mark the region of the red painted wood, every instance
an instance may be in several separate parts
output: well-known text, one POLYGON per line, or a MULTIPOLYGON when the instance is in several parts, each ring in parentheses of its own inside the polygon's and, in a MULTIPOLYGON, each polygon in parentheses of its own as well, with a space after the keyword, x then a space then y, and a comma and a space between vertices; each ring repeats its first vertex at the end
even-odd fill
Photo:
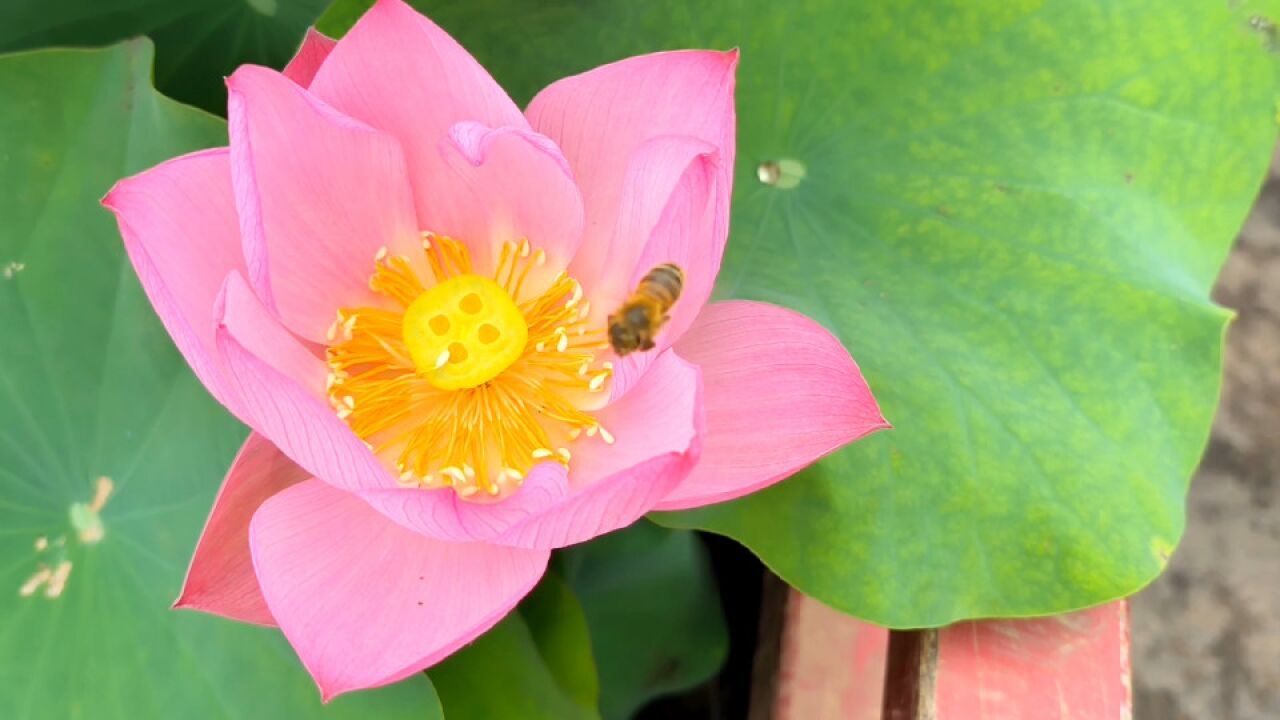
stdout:
POLYGON ((786 604, 773 718, 779 720, 879 720, 883 693, 888 630, 863 623, 792 590, 786 604))
MULTIPOLYGON (((935 702, 927 703, 939 720, 1131 720, 1128 605, 1123 601, 1100 607, 1050 618, 970 622, 955 625, 938 631, 935 702)), ((888 635, 886 630, 862 623, 792 591, 785 609, 773 719, 778 720, 879 720, 885 680, 891 685, 898 679, 884 677, 888 635)))
POLYGON ((1041 720, 1129 720, 1131 713, 1129 609, 1124 601, 1051 618, 971 622, 945 628, 940 632, 937 706, 939 720, 1019 720, 1026 717, 1041 720))

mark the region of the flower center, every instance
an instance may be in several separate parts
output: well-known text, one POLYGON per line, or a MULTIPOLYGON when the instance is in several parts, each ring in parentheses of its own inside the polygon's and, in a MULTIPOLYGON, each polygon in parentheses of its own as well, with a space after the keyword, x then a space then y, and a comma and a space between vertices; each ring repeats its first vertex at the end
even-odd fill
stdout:
POLYGON ((528 338, 528 329, 520 310, 504 289, 491 279, 472 274, 467 274, 441 282, 418 297, 405 312, 403 323, 403 338, 419 374, 435 387, 444 390, 472 388, 492 380, 522 355, 528 338))
POLYGON ((571 463, 570 443, 594 439, 612 444, 614 438, 584 407, 600 406, 594 395, 605 391, 613 370, 609 362, 597 362, 596 354, 608 347, 604 328, 587 328, 589 309, 578 282, 562 272, 552 278, 538 269, 547 261, 543 251, 533 251, 527 241, 505 243, 493 273, 476 273, 465 245, 449 238, 424 233, 423 250, 434 280, 425 284, 409 258, 378 251, 370 289, 393 300, 394 308, 341 308, 329 334, 327 388, 334 411, 383 461, 394 467, 403 486, 452 487, 463 498, 499 500, 519 486, 533 465, 544 462, 571 463))

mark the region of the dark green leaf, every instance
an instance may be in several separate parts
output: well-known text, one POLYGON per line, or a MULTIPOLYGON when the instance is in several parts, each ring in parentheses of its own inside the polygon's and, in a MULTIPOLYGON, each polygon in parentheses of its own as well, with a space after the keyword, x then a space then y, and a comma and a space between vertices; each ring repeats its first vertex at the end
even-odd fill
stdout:
POLYGON ((449 720, 491 720, 499 718, 519 718, 523 720, 589 720, 600 718, 595 706, 598 685, 582 609, 565 583, 555 572, 549 572, 537 589, 513 613, 474 642, 428 671, 449 720))
POLYGON ((609 720, 625 720, 652 698, 694 687, 719 671, 728 651, 728 634, 704 549, 693 532, 668 530, 642 521, 633 526, 563 551, 569 580, 586 615, 600 675, 600 704, 602 715, 609 720))
POLYGON ((141 35, 149 35, 156 44, 156 87, 172 97, 224 114, 227 99, 222 79, 243 62, 282 68, 300 45, 304 32, 325 6, 325 0, 7 0, 0 4, 0 52, 49 46, 97 46, 141 35))
POLYGON ((97 202, 116 179, 179 153, 226 142, 222 121, 164 98, 150 87, 151 45, 143 39, 100 51, 47 51, 0 57, 0 218, 0 328, 0 498, 0 718, 440 718, 432 685, 421 675, 390 688, 355 694, 322 708, 318 691, 278 632, 168 608, 180 588, 185 568, 216 491, 244 430, 205 393, 176 353, 137 284, 112 220, 97 202), (71 566, 60 594, 44 582, 19 593, 44 568, 55 569, 67 561, 71 566), (101 476, 110 479, 111 491, 100 509, 92 501, 101 476))
MULTIPOLYGON (((719 296, 767 300, 802 310, 836 332, 857 358, 895 429, 858 443, 772 490, 723 506, 660 518, 663 523, 708 529, 740 539, 786 580, 836 608, 891 626, 939 625, 963 618, 1055 613, 1127 595, 1156 577, 1182 534, 1186 485, 1205 442, 1219 386, 1222 332, 1229 315, 1209 302, 1208 289, 1258 187, 1276 137, 1277 3, 1245 0, 904 0, 889 2, 735 0, 568 3, 497 0, 417 3, 479 57, 520 101, 557 78, 633 54, 683 47, 742 48, 738 93, 739 147, 732 234, 718 288, 719 296)), ((339 31, 346 0, 339 0, 329 31, 339 31)))
POLYGON ((548 571, 535 590, 521 602, 520 611, 548 668, 562 689, 579 705, 593 709, 598 706, 600 693, 595 661, 591 651, 591 640, 583 609, 574 595, 573 590, 556 571, 548 571))

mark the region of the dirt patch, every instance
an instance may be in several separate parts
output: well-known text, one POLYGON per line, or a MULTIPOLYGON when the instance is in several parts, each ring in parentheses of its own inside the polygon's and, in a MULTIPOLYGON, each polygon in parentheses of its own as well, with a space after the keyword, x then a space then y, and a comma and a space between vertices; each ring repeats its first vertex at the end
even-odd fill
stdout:
POLYGON ((1215 422, 1210 446, 1193 483, 1189 501, 1187 532, 1165 575, 1133 600, 1135 716, 1138 720, 1275 720, 1280 717, 1280 511, 1280 289, 1280 178, 1273 176, 1263 191, 1215 288, 1215 300, 1239 313, 1228 334, 1224 392, 1215 422))

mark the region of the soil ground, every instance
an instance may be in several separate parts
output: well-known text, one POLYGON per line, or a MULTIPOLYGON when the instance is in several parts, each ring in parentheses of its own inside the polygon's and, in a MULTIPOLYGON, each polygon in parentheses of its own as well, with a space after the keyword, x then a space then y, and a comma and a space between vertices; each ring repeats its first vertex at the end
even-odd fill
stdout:
POLYGON ((1209 449, 1193 482, 1189 500, 1187 533, 1164 575, 1132 600, 1135 717, 1139 720, 1280 720, 1280 177, 1273 171, 1214 290, 1215 300, 1239 313, 1228 333, 1224 390, 1209 449))

